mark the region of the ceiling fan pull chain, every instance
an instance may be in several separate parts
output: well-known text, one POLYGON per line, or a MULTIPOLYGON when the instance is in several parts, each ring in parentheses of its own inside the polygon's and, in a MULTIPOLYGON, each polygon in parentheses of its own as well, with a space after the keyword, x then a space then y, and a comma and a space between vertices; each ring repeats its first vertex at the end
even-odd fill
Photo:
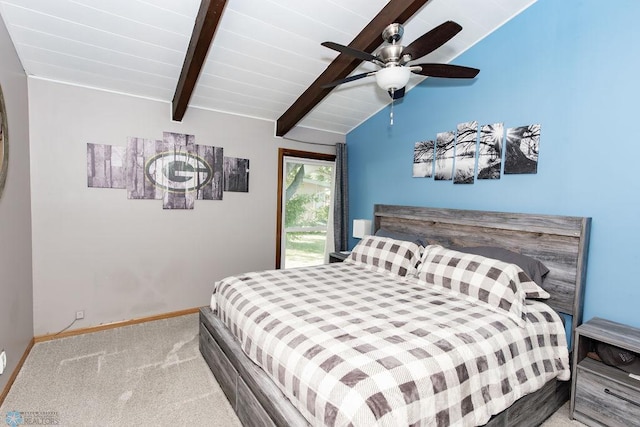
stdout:
POLYGON ((393 126, 394 122, 393 118, 394 108, 394 102, 395 100, 393 98, 393 89, 392 91, 392 100, 390 114, 390 126, 393 126))
POLYGON ((393 115, 393 100, 392 102, 390 116, 390 126, 393 126, 394 122, 393 115))

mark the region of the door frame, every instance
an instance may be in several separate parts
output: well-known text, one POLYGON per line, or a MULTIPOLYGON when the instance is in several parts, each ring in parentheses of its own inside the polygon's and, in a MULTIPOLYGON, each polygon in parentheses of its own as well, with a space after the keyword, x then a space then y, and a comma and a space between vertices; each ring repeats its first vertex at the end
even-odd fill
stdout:
POLYGON ((278 153, 278 178, 277 199, 276 250, 275 269, 281 269, 281 246, 283 229, 282 228, 282 213, 283 205, 282 201, 283 191, 283 179, 284 157, 294 157, 304 159, 330 161, 335 162, 336 156, 333 154, 328 154, 283 148, 279 148, 278 153))

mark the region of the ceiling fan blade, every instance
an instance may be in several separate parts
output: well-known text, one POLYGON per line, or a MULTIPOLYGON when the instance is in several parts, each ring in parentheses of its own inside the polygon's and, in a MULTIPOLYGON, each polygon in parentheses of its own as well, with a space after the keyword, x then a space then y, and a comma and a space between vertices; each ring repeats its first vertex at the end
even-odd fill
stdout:
POLYGON ((343 79, 337 80, 323 85, 320 87, 325 88, 334 87, 338 85, 356 80, 373 75, 377 72, 374 71, 373 72, 369 72, 355 75, 347 77, 343 79))
POLYGON ((479 73, 479 69, 469 67, 447 64, 432 64, 427 63, 423 64, 414 64, 422 68, 420 71, 412 71, 417 74, 433 77, 454 78, 474 78, 479 73))
POLYGON ((396 90, 392 92, 390 89, 388 92, 389 94, 393 100, 396 100, 402 98, 405 94, 405 87, 403 87, 401 88, 396 90))
POLYGON ((403 49, 402 54, 409 54, 413 60, 418 59, 430 53, 440 47, 462 30, 462 26, 452 21, 447 21, 426 33, 420 37, 403 49))
POLYGON ((331 49, 354 57, 363 60, 373 62, 380 60, 375 56, 366 52, 332 42, 322 42, 321 45, 331 49))

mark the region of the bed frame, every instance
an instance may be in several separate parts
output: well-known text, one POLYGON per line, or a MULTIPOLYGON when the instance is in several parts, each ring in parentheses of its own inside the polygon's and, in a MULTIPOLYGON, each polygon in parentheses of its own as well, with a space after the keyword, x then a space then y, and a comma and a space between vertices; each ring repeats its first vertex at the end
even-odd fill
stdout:
MULTIPOLYGON (((430 244, 465 246, 498 246, 533 257, 543 262, 550 270, 542 286, 552 295, 548 302, 553 309, 572 316, 572 333, 582 320, 583 295, 591 218, 430 208, 387 205, 375 205, 374 210, 375 231, 382 228, 392 231, 421 235, 430 244)), ((237 341, 208 306, 200 309, 200 350, 213 373, 244 426, 307 426, 308 423, 264 372, 246 357, 237 341)), ((510 407, 493 417, 486 425, 492 427, 522 425, 532 426, 540 424, 568 400, 570 392, 570 381, 551 380, 541 389, 518 400, 510 407)))

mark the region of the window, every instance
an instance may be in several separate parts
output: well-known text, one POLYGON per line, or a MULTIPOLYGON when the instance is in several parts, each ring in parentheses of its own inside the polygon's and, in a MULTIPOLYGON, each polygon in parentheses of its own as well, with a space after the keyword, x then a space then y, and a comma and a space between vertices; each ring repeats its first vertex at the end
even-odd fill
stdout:
POLYGON ((335 156, 326 154, 284 149, 279 149, 278 217, 276 251, 276 268, 289 268, 324 264, 327 253, 333 246, 332 208, 335 164, 335 156))

